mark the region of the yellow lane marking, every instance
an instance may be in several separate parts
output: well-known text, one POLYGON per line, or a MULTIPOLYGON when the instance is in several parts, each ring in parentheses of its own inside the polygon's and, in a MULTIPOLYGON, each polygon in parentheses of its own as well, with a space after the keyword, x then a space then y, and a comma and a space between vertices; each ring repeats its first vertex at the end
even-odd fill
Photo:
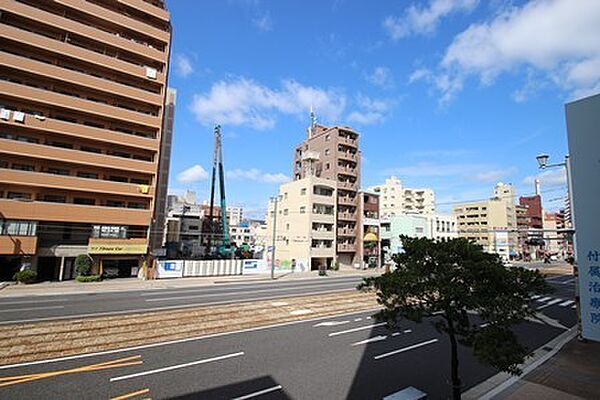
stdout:
POLYGON ((147 388, 141 390, 129 393, 112 398, 110 399, 113 400, 123 400, 138 396, 143 394, 147 394, 150 390, 147 388))
POLYGON ((70 369, 45 372, 34 374, 16 376, 6 377, 0 377, 0 387, 3 387, 26 382, 57 376, 83 372, 88 372, 106 369, 122 367, 142 364, 141 355, 135 355, 137 356, 132 356, 105 362, 70 369))

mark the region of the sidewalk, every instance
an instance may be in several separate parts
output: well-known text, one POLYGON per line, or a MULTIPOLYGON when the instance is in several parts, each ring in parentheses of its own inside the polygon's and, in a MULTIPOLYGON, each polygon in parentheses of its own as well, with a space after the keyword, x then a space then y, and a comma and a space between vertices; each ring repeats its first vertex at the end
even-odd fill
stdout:
MULTIPOLYGON (((262 283, 273 282, 268 274, 220 276, 179 278, 143 281, 137 278, 123 278, 107 280, 100 282, 81 283, 73 280, 58 282, 45 282, 28 285, 19 285, 12 283, 0 289, 0 298, 8 297, 31 296, 61 295, 91 293, 139 290, 194 287, 223 284, 262 283)), ((383 271, 381 270, 343 270, 341 271, 328 271, 327 277, 319 277, 317 271, 289 273, 276 273, 274 281, 290 281, 308 279, 329 279, 333 278, 374 275, 383 271)))
POLYGON ((494 398, 496 400, 538 399, 549 400, 594 399, 600 399, 600 343, 591 341, 581 342, 575 338, 569 342, 553 357, 494 398))

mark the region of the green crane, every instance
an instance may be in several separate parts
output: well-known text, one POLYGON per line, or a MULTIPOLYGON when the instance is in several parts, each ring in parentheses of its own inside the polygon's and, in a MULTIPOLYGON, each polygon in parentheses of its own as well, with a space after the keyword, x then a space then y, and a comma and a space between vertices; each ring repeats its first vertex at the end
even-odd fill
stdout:
MULTIPOLYGON (((221 125, 215 125, 214 132, 215 136, 214 153, 212 173, 210 206, 209 215, 211 230, 211 235, 219 231, 214 221, 214 201, 216 185, 216 174, 219 173, 219 184, 221 216, 222 244, 217 250, 218 256, 225 257, 230 257, 233 252, 230 242, 226 209, 225 182, 223 163, 221 125)), ((211 248, 210 244, 211 238, 209 235, 209 252, 211 248)))

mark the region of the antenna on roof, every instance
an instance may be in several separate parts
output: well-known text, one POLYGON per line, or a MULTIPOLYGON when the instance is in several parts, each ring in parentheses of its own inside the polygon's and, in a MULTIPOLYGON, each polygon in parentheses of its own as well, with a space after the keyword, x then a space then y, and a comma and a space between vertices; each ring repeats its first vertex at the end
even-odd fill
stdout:
POLYGON ((309 137, 314 133, 314 128, 316 127, 317 121, 317 120, 313 105, 311 103, 310 110, 310 125, 308 129, 309 137))

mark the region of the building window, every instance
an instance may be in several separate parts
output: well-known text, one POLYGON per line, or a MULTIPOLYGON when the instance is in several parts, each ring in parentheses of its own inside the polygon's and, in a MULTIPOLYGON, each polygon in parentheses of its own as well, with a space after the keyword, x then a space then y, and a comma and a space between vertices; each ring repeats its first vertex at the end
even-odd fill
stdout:
POLYGON ((81 146, 80 149, 82 151, 94 153, 101 153, 101 149, 96 148, 87 146, 81 146))
POLYGON ((7 194, 7 198, 10 199, 21 200, 19 199, 25 200, 29 200, 31 199, 31 195, 30 193, 18 192, 8 192, 7 194))
POLYGON ((326 163, 325 165, 325 169, 328 170, 330 169, 330 163, 326 163))
POLYGON ((284 209, 283 215, 287 216, 288 214, 288 209, 284 209))
POLYGON ((12 220, 4 221, 0 220, 0 234, 3 235, 28 236, 35 236, 37 228, 37 221, 10 221, 12 220))
POLYGON ((74 204, 87 205, 95 205, 95 199, 75 197, 73 201, 74 204))
POLYGON ((92 179, 98 179, 98 174, 89 172, 80 171, 78 172, 77 173, 77 177, 92 179))
POLYGON ((62 203, 66 203, 66 196, 62 195, 44 195, 43 197, 43 201, 48 202, 62 203))
POLYGON ((305 188, 301 188, 300 194, 302 195, 306 195, 306 193, 307 189, 305 188))
POLYGON ((146 207, 144 203, 136 202, 129 202, 128 204, 128 208, 139 209, 145 209, 146 207))
POLYGON ((127 227, 123 226, 98 225, 97 225, 93 226, 92 235, 95 238, 127 238, 127 227))
POLYGON ((327 134, 325 137, 326 142, 327 141, 330 141, 330 134, 327 134))
POLYGON ((301 207, 300 208, 300 214, 305 214, 306 212, 306 208, 307 207, 303 206, 301 207))
POLYGON ((326 156, 330 154, 330 149, 325 149, 325 154, 326 156))
POLYGON ((34 169, 35 169, 33 165, 23 164, 13 163, 12 165, 12 169, 16 170, 27 171, 34 171, 34 169))
POLYGON ((46 172, 51 174, 62 175, 69 175, 69 171, 65 169, 55 168, 48 168, 46 172))
POLYGON ((107 200, 106 202, 106 206, 109 207, 125 207, 125 203, 123 201, 107 200))

